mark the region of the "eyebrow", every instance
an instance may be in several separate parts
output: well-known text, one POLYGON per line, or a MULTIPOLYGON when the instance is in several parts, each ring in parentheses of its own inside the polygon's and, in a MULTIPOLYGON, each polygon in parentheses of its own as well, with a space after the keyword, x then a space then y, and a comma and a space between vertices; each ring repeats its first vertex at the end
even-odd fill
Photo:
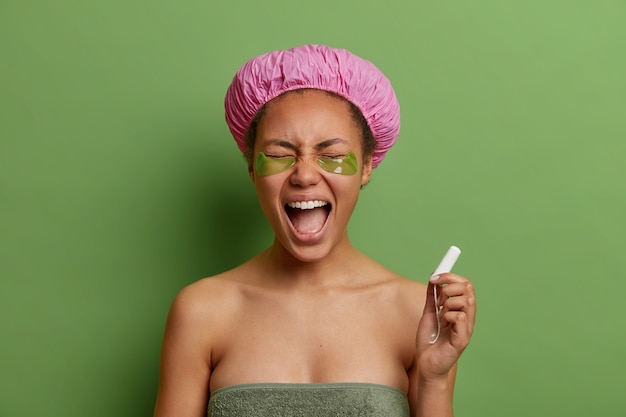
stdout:
POLYGON ((332 146, 336 144, 345 144, 349 143, 345 140, 340 138, 332 138, 334 139, 329 139, 321 142, 315 145, 316 150, 320 150, 332 146))
MULTIPOLYGON (((315 145, 314 146, 316 150, 321 150, 337 144, 346 144, 349 142, 344 139, 340 138, 331 138, 333 139, 328 139, 321 142, 315 145)), ((277 139, 272 139, 265 144, 268 146, 277 146, 286 148, 294 150, 298 150, 298 146, 291 142, 283 140, 277 139)))
POLYGON ((298 149, 296 145, 288 141, 277 139, 274 139, 267 141, 265 145, 268 146, 278 146, 294 150, 298 149))

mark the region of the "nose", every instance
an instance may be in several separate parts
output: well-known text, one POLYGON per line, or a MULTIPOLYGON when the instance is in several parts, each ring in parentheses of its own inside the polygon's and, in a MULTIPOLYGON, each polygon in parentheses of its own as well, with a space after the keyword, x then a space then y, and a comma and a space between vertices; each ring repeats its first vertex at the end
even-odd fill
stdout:
POLYGON ((291 184, 303 187, 314 185, 320 182, 321 176, 320 169, 321 169, 314 158, 298 158, 291 174, 290 179, 291 184))

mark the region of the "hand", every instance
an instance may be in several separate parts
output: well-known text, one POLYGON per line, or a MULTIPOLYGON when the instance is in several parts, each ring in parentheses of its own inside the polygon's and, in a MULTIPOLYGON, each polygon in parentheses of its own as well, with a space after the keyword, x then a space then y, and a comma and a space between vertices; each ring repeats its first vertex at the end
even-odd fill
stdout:
POLYGON ((425 377, 433 377, 446 376, 469 343, 474 328, 476 307, 473 285, 467 278, 451 273, 442 273, 437 280, 429 282, 423 315, 417 330, 416 341, 418 368, 421 375, 425 377), (436 284, 437 290, 441 330, 438 340, 433 344, 429 343, 437 332, 437 316, 435 305, 434 288, 436 284))

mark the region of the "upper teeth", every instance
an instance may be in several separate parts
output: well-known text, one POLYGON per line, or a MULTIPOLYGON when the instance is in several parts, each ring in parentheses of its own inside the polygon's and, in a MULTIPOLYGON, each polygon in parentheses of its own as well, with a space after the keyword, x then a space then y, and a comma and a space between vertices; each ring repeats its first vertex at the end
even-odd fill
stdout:
POLYGON ((311 209, 324 206, 328 204, 327 202, 319 200, 315 200, 311 201, 307 201, 293 202, 288 203, 288 206, 292 208, 307 209, 311 209))

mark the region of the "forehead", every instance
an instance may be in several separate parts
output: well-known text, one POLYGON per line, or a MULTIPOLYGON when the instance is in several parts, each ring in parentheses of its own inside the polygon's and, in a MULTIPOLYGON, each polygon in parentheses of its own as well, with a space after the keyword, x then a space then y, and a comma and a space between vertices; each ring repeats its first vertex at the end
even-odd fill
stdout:
POLYGON ((343 98, 318 90, 301 90, 284 94, 269 102, 258 125, 257 132, 257 144, 279 140, 286 140, 298 145, 305 145, 309 144, 313 146, 317 143, 331 139, 339 139, 351 146, 359 146, 361 139, 361 130, 353 116, 348 102, 343 98))

